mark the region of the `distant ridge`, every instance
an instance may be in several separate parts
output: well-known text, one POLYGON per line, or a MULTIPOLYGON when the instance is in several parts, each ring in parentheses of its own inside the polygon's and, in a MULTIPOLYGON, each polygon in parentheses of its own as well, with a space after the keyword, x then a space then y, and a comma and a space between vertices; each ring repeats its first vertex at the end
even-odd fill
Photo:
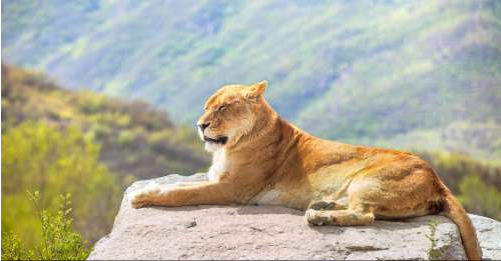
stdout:
POLYGON ((88 88, 128 99, 140 98, 172 112, 172 120, 192 125, 201 112, 203 102, 219 85, 231 83, 250 83, 265 79, 270 82, 268 97, 275 108, 289 120, 314 134, 347 142, 407 149, 427 148, 467 153, 478 159, 493 161, 501 158, 501 116, 499 112, 501 76, 501 1, 478 1, 306 1, 87 1, 81 2, 56 0, 52 1, 2 1, 2 60, 24 67, 41 69, 69 88, 88 88))
POLYGON ((41 74, 37 74, 2 64, 2 133, 25 121, 44 121, 58 128, 65 128, 70 126, 80 128, 87 136, 91 136, 101 148, 101 161, 117 174, 123 185, 127 185, 132 181, 139 178, 156 177, 174 172, 187 175, 208 167, 209 163, 209 157, 202 149, 201 143, 190 128, 176 126, 169 118, 167 113, 153 108, 146 103, 138 101, 126 102, 111 98, 89 91, 72 91, 62 89, 41 74))

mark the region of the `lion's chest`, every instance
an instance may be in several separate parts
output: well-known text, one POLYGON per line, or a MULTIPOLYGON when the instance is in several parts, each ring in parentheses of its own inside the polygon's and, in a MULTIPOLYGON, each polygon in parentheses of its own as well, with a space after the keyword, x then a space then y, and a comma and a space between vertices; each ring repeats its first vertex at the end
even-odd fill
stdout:
POLYGON ((227 167, 227 160, 224 149, 220 149, 216 151, 215 151, 213 155, 213 162, 208 172, 208 178, 210 181, 214 181, 218 179, 221 174, 224 173, 227 167))

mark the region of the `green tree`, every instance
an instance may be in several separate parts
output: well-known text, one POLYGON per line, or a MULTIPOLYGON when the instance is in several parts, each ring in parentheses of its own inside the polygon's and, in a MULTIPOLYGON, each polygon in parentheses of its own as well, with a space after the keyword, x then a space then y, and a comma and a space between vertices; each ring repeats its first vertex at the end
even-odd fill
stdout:
POLYGON ((43 229, 35 217, 31 214, 31 204, 29 199, 25 197, 25 191, 40 191, 39 205, 41 209, 53 209, 57 206, 58 196, 72 193, 75 208, 72 213, 76 229, 82 232, 83 237, 92 242, 98 239, 106 231, 110 228, 118 205, 118 188, 113 177, 99 161, 99 147, 86 138, 77 128, 58 129, 45 123, 37 122, 27 122, 10 129, 2 136, 2 231, 15 231, 28 247, 32 247, 41 239, 38 233, 43 229))
POLYGON ((479 176, 467 176, 462 179, 459 185, 460 191, 458 198, 465 208, 474 213, 475 213, 491 217, 498 220, 501 220, 501 192, 497 190, 495 186, 486 185, 479 176))

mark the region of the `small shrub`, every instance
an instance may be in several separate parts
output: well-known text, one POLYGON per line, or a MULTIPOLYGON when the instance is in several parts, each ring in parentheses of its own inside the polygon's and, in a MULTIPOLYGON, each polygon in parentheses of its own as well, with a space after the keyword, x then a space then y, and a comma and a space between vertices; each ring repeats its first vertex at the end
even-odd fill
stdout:
POLYGON ((80 235, 73 231, 72 224, 73 220, 70 216, 71 210, 71 206, 70 195, 60 196, 58 209, 53 214, 49 211, 40 209, 39 201, 40 197, 38 192, 32 193, 28 193, 34 205, 37 217, 41 224, 42 230, 42 239, 37 249, 33 250, 26 250, 22 242, 17 235, 10 231, 2 234, 2 247, 1 254, 2 260, 85 260, 91 251, 85 245, 80 235))

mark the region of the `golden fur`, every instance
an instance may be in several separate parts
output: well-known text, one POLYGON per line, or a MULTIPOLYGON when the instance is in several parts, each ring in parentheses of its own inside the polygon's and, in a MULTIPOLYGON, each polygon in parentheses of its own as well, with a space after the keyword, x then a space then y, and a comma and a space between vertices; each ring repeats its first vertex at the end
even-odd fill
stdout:
POLYGON ((426 162, 414 155, 400 151, 351 145, 319 139, 308 134, 280 118, 262 96, 268 84, 264 81, 250 86, 238 85, 226 86, 217 91, 206 103, 204 113, 198 121, 201 138, 206 141, 206 148, 214 154, 212 167, 209 171, 209 182, 167 190, 160 188, 151 188, 134 195, 131 202, 134 208, 151 205, 167 206, 171 207, 188 205, 237 203, 246 204, 281 205, 306 211, 306 221, 312 225, 338 225, 345 226, 370 224, 376 219, 395 219, 441 213, 450 218, 458 225, 468 258, 472 260, 480 260, 481 253, 476 234, 471 222, 463 208, 426 162))

